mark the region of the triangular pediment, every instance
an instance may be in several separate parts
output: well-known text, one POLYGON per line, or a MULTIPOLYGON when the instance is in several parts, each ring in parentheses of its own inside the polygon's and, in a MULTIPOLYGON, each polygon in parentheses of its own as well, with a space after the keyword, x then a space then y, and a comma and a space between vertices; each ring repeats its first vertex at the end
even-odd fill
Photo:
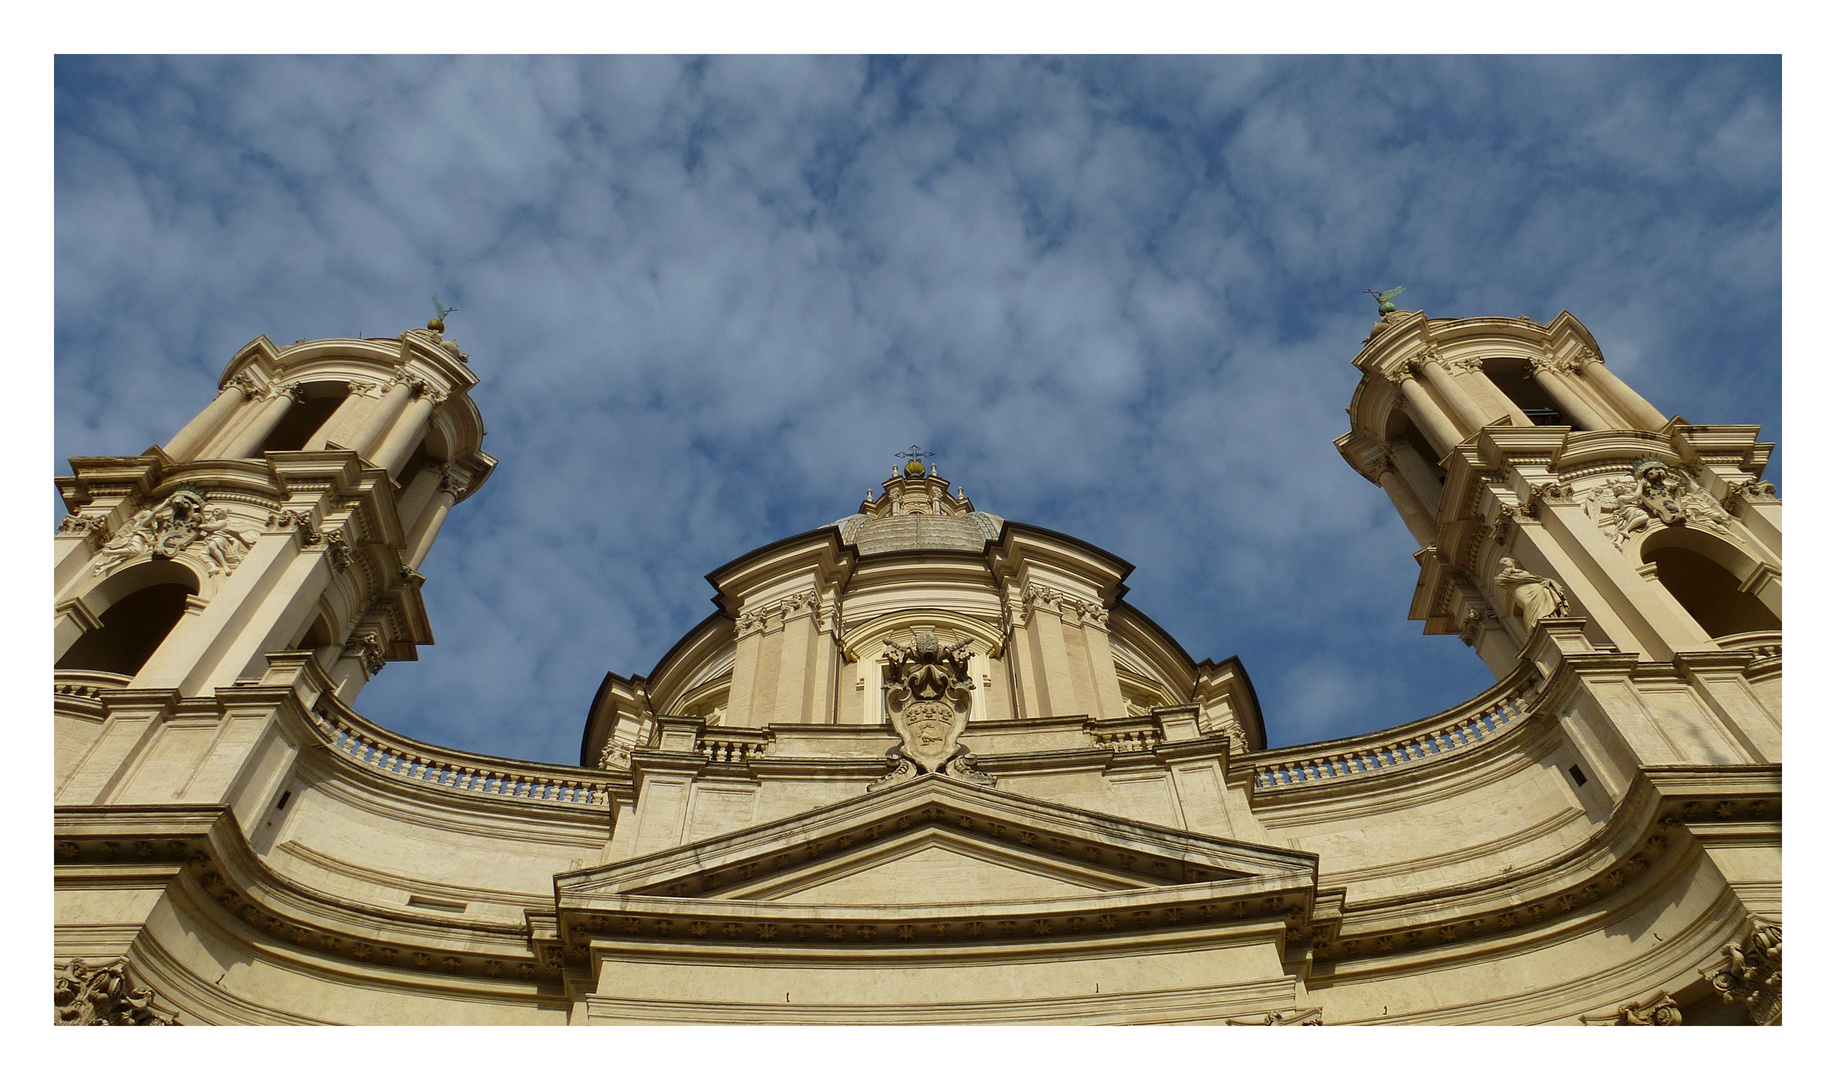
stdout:
POLYGON ((928 775, 913 782, 794 817, 612 865, 560 875, 557 882, 562 901, 621 896, 829 905, 966 904, 1063 898, 1314 873, 1314 856, 1168 829, 928 775))
POLYGON ((881 840, 851 855, 817 862, 709 893, 710 898, 771 900, 803 904, 923 904, 1042 899, 1150 887, 1158 883, 1144 877, 1105 870, 1036 851, 1018 852, 943 828, 930 827, 881 840))

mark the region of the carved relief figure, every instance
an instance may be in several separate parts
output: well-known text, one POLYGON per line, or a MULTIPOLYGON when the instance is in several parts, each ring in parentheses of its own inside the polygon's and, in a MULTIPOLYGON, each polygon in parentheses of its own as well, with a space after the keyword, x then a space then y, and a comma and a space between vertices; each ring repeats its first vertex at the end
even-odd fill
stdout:
POLYGON ((1589 492, 1584 508, 1585 514, 1610 536, 1616 547, 1622 550, 1625 542, 1632 534, 1647 529, 1651 520, 1643 505, 1638 483, 1630 477, 1610 480, 1589 492))
POLYGON ((1531 631, 1546 617, 1567 615, 1568 603, 1562 587, 1554 580, 1533 574, 1524 569, 1511 556, 1503 556, 1494 581, 1510 595, 1513 606, 1521 609, 1526 632, 1531 631))
POLYGON ((974 770, 968 750, 957 742, 966 725, 973 682, 966 668, 973 653, 971 642, 964 640, 943 647, 933 632, 919 631, 909 647, 887 638, 884 659, 892 669, 887 688, 888 713, 902 743, 887 754, 895 769, 871 787, 875 788, 935 771, 980 784, 993 784, 993 780, 974 770))
POLYGON ((203 519, 204 497, 194 489, 181 489, 150 509, 141 511, 103 547, 93 572, 99 576, 144 553, 166 558, 174 557, 196 539, 203 519))
POLYGON ((260 537, 259 531, 232 528, 227 510, 221 507, 211 506, 206 508, 197 532, 204 538, 205 553, 211 564, 211 576, 233 572, 260 537))
POLYGON ((1731 516, 1683 473, 1674 471, 1656 458, 1646 458, 1635 465, 1629 476, 1610 478, 1587 493, 1584 511, 1621 550, 1634 533, 1647 531, 1654 520, 1666 525, 1697 524, 1730 536, 1731 516))

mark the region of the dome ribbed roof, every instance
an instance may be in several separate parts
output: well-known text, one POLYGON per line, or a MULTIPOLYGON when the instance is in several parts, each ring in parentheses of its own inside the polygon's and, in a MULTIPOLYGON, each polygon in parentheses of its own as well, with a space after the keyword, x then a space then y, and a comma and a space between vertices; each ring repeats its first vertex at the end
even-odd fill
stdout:
POLYGON ((980 553, 987 542, 999 537, 1003 522, 998 516, 980 511, 958 515, 944 515, 917 513, 879 517, 863 514, 852 515, 834 523, 840 530, 844 541, 855 545, 863 555, 902 551, 941 550, 980 553))

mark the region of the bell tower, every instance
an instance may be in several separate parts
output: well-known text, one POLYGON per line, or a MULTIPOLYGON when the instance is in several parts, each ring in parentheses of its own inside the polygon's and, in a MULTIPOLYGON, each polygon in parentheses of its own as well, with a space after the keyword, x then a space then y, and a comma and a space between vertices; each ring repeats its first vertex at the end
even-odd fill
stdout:
POLYGON ((1561 657, 1610 655, 1635 670, 1681 673, 1727 730, 1702 737, 1704 744, 1738 746, 1729 756, 1778 760, 1778 679, 1758 685, 1739 677, 1756 664, 1778 663, 1781 625, 1781 506, 1774 486, 1761 480, 1772 449, 1751 425, 1698 425, 1665 416, 1609 370, 1591 333, 1566 310, 1546 325, 1524 318, 1429 319, 1423 312, 1383 312, 1353 363, 1363 374, 1349 408, 1352 429, 1336 442, 1348 463, 1387 494, 1416 540, 1421 571, 1409 614, 1433 634, 1459 634, 1501 679, 1528 658, 1551 672, 1561 657))
POLYGON ((268 689, 332 694, 348 704, 386 662, 415 659, 417 645, 433 643, 417 572, 450 509, 484 484, 496 462, 481 450, 483 422, 468 393, 479 381, 439 319, 394 338, 303 340, 279 349, 263 335, 239 351, 225 369, 217 396, 165 444, 137 456, 72 458, 72 475, 57 480, 68 513, 57 532, 54 595, 59 804, 133 801, 139 773, 164 775, 167 790, 139 795, 225 801, 241 767, 236 756, 266 738, 249 711, 268 689), (177 792, 170 790, 172 775, 192 776, 177 792), (139 770, 152 757, 161 767, 139 770))

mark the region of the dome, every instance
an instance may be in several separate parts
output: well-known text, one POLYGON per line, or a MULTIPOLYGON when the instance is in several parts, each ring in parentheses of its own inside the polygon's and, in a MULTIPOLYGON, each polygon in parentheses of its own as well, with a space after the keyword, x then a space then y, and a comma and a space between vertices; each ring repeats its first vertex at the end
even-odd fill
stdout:
POLYGON ((856 514, 834 523, 841 532, 843 540, 857 547, 863 556, 897 551, 940 550, 980 553, 988 542, 999 537, 1003 522, 1001 518, 989 513, 977 511, 961 515, 947 516, 914 513, 880 517, 864 514, 856 514))

